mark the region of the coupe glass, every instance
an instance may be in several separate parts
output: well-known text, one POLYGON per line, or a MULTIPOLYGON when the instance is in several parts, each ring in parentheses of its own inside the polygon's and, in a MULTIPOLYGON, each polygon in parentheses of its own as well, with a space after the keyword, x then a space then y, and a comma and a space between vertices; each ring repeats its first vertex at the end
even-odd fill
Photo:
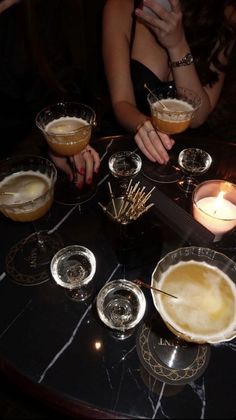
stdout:
POLYGON ((70 298, 76 301, 83 301, 90 297, 92 290, 92 284, 91 282, 94 276, 96 269, 96 260, 94 254, 86 247, 78 245, 72 245, 61 249, 53 256, 51 263, 51 273, 57 284, 69 290, 66 292, 70 298))
POLYGON ((47 107, 40 111, 36 117, 36 125, 43 133, 52 151, 57 155, 70 158, 70 162, 72 167, 73 177, 73 182, 69 182, 64 172, 59 179, 58 188, 55 193, 55 199, 64 204, 73 204, 85 202, 95 195, 95 189, 94 185, 90 186, 85 185, 81 191, 76 187, 77 175, 74 159, 74 155, 84 150, 89 143, 91 138, 93 128, 96 124, 96 116, 94 110, 87 105, 81 103, 71 102, 61 102, 47 107))
POLYGON ((236 303, 236 263, 223 254, 212 249, 194 246, 177 249, 165 255, 158 263, 152 274, 151 285, 176 295, 177 300, 152 290, 151 291, 154 305, 169 331, 173 333, 172 345, 165 348, 160 357, 168 367, 176 369, 181 362, 182 368, 190 366, 187 356, 195 346, 214 344, 232 340, 236 335, 236 315, 235 311, 236 303), (186 354, 183 358, 183 349, 185 345, 186 354))
MULTIPOLYGON (((201 104, 201 98, 195 93, 188 89, 180 87, 175 87, 172 83, 158 88, 148 94, 147 98, 150 108, 153 126, 155 127, 157 131, 170 135, 178 134, 186 130, 190 125, 191 121, 201 104)), ((163 165, 159 165, 158 163, 146 162, 143 172, 151 180, 162 183, 175 182, 180 178, 180 171, 174 159, 170 154, 170 158, 167 164, 163 165)))
POLYGON ((114 280, 105 284, 98 294, 96 301, 97 309, 99 317, 104 323, 107 326, 113 330, 113 335, 118 339, 125 339, 131 335, 135 326, 140 322, 144 315, 146 308, 146 302, 145 297, 139 286, 130 281, 123 279, 117 279, 119 280, 114 280))
POLYGON ((18 282, 21 284, 33 285, 48 280, 48 276, 40 278, 41 269, 49 263, 52 256, 58 248, 58 236, 50 235, 45 231, 38 231, 35 222, 43 217, 49 210, 53 202, 54 194, 54 188, 57 177, 57 172, 53 163, 46 159, 38 156, 30 156, 28 155, 9 158, 0 162, 0 211, 7 217, 16 222, 32 222, 34 225, 35 232, 13 247, 8 256, 10 272, 14 266, 14 272, 18 282))
POLYGON ((212 163, 212 159, 209 153, 201 149, 197 148, 188 148, 181 151, 178 157, 178 162, 185 175, 178 182, 179 187, 186 193, 192 193, 198 183, 194 178, 203 174, 208 171, 212 163))
POLYGON ((140 157, 137 153, 130 151, 121 151, 113 154, 109 159, 108 166, 109 164, 109 169, 112 175, 118 180, 120 188, 120 193, 124 195, 126 191, 129 184, 130 180, 137 176, 141 169, 142 165, 142 161, 140 157))

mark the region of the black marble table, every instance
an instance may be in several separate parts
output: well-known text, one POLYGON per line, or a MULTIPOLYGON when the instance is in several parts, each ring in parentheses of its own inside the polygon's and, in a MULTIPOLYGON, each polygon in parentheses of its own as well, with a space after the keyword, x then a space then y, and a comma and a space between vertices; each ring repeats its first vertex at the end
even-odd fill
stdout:
MULTIPOLYGON (((1 242, 0 269, 0 369, 31 396, 55 408, 61 413, 96 418, 236 418, 236 379, 235 362, 236 340, 217 345, 182 346, 183 358, 187 362, 175 370, 167 368, 158 358, 159 350, 170 350, 173 346, 173 337, 155 311, 149 290, 143 289, 147 302, 147 309, 143 320, 130 337, 124 340, 117 340, 98 318, 95 301, 97 293, 106 282, 120 278, 131 280, 138 278, 150 283, 151 274, 159 259, 168 252, 180 247, 192 245, 213 247, 212 237, 201 232, 196 236, 197 226, 191 224, 191 197, 186 197, 176 184, 155 184, 157 189, 167 200, 167 208, 173 203, 172 215, 177 211, 179 220, 173 222, 170 215, 164 215, 164 210, 158 211, 158 204, 129 230, 130 242, 122 258, 118 252, 115 227, 107 220, 97 202, 105 203, 109 196, 107 184, 109 179, 107 163, 110 155, 117 150, 135 150, 135 143, 127 135, 98 139, 94 144, 100 154, 102 162, 100 172, 96 180, 97 194, 89 201, 80 205, 68 206, 55 202, 44 223, 49 234, 57 233, 64 246, 75 244, 86 246, 94 252, 97 262, 93 294, 88 301, 78 303, 68 298, 64 290, 56 284, 50 276, 49 267, 44 268, 48 273, 48 281, 36 286, 22 286, 16 282, 11 270, 6 265, 6 258, 11 248, 32 232, 30 224, 13 222, 0 216, 1 242)), ((200 180, 218 178, 236 182, 236 144, 219 142, 214 138, 199 138, 185 136, 176 141, 175 152, 194 145, 209 151, 213 158, 212 168, 200 180)), ((217 249, 234 259, 236 258, 236 237, 234 232, 217 245, 217 249)), ((146 178, 141 174, 138 180, 145 184, 146 178)))

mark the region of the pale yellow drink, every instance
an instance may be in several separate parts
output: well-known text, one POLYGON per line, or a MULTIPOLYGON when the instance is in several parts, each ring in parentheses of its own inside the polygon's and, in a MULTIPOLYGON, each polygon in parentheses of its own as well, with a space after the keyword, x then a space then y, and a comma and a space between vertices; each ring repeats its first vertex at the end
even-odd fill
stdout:
POLYGON ((38 171, 20 171, 7 176, 0 184, 0 208, 3 214, 15 221, 19 221, 23 222, 28 221, 33 221, 43 216, 51 207, 53 200, 53 194, 54 188, 52 188, 52 181, 45 175, 38 171))
POLYGON ((62 117, 52 121, 46 125, 45 130, 45 135, 49 144, 51 149, 58 154, 64 156, 72 156, 78 153, 84 149, 90 141, 92 127, 85 119, 74 117, 62 117))
POLYGON ((204 262, 189 261, 187 262, 181 262, 169 268, 162 276, 158 285, 159 288, 178 297, 178 300, 161 294, 157 297, 159 309, 163 319, 173 327, 177 331, 197 341, 198 339, 207 341, 213 337, 224 335, 228 331, 232 328, 236 321, 236 286, 224 272, 204 262))

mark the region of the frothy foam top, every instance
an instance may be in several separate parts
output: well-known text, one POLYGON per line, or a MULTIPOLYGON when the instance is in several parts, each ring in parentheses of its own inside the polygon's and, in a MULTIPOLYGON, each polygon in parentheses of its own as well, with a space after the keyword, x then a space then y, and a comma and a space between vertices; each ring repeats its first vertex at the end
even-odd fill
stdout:
POLYGON ((49 178, 45 175, 38 171, 20 171, 10 175, 5 178, 0 183, 0 192, 13 193, 11 194, 0 194, 0 203, 6 205, 11 205, 22 204, 36 199, 44 194, 50 187, 50 182, 49 178))
POLYGON ((170 99, 172 98, 167 98, 169 99, 163 99, 162 98, 161 103, 158 101, 152 104, 155 110, 164 112, 170 110, 168 111, 172 111, 177 112, 175 111, 182 112, 190 112, 194 110, 193 106, 187 102, 176 98, 170 99), (162 104, 166 106, 167 110, 163 109, 163 108, 162 104))
POLYGON ((89 125, 87 121, 81 118, 73 117, 61 117, 59 118, 54 120, 47 124, 44 130, 50 134, 52 134, 57 135, 74 132, 79 129, 85 126, 89 125))
POLYGON ((164 320, 170 323, 177 331, 195 338, 208 338, 222 335, 231 330, 236 324, 236 286, 223 271, 204 262, 189 261, 187 262, 182 262, 170 267, 162 276, 158 285, 159 288, 178 297, 178 300, 161 294, 155 293, 155 300, 157 303, 164 320))

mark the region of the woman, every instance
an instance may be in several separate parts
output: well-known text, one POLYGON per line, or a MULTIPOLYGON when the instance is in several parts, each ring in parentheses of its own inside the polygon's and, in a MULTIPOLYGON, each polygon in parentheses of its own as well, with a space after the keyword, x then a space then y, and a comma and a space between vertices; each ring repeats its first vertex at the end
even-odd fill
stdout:
MULTIPOLYGON (((80 11, 80 5, 78 0, 77 9, 74 1, 56 0, 47 3, 39 0, 1 0, 0 5, 0 47, 1 51, 0 82, 0 117, 3 137, 8 140, 0 145, 0 155, 8 155, 16 152, 20 139, 22 147, 28 148, 29 144, 25 144, 28 136, 32 137, 32 132, 35 128, 35 117, 40 110, 51 103, 64 101, 89 102, 93 100, 87 87, 88 83, 83 73, 83 56, 80 61, 81 45, 84 41, 82 30, 77 40, 78 55, 74 59, 68 29, 69 23, 75 10, 80 11)), ((100 161, 98 153, 90 146, 88 146, 80 153, 73 157, 78 171, 77 184, 78 189, 83 187, 84 183, 92 183, 93 174, 99 170, 100 161)), ((67 159, 50 152, 50 156, 56 165, 66 172, 69 178, 73 179, 71 167, 67 159)))
POLYGON ((148 159, 164 165, 169 159, 168 151, 173 147, 174 140, 162 133, 156 133, 148 116, 146 83, 151 90, 171 81, 177 86, 188 88, 196 92, 201 98, 201 106, 191 122, 192 128, 202 125, 206 120, 218 102, 224 81, 229 56, 235 40, 236 28, 236 0, 225 0, 217 3, 213 0, 169 0, 170 10, 169 12, 155 0, 143 0, 142 4, 133 0, 108 0, 104 8, 103 25, 103 51, 105 70, 108 82, 114 113, 120 125, 128 131, 135 133, 135 140, 138 146, 148 159), (147 10, 153 11, 151 15, 147 10))

